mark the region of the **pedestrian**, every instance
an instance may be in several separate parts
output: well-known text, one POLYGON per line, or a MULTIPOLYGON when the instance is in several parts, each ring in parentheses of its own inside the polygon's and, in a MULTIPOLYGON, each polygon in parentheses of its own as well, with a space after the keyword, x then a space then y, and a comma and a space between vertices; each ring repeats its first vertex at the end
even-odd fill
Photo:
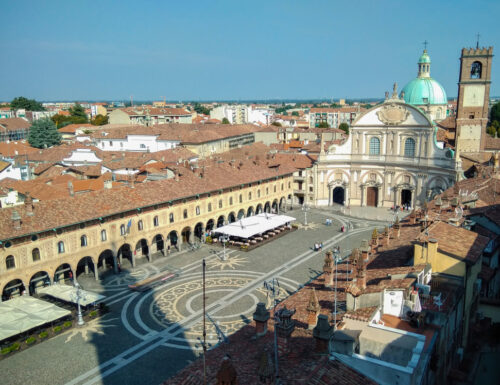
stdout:
POLYGON ((72 282, 73 280, 73 273, 70 271, 68 275, 70 281, 72 282))

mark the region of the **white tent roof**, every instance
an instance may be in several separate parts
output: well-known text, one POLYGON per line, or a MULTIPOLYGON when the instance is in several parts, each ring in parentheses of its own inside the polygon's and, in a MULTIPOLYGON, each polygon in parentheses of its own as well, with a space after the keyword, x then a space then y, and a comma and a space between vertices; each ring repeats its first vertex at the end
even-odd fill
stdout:
MULTIPOLYGON (((63 300, 67 302, 77 303, 76 296, 77 291, 76 287, 62 284, 56 284, 37 289, 37 293, 42 294, 49 295, 55 298, 63 300)), ((99 300, 100 300, 106 297, 96 293, 95 293, 84 290, 81 290, 81 294, 80 305, 86 306, 99 300)))
POLYGON ((42 325, 48 322, 54 321, 70 314, 71 312, 44 301, 28 296, 21 296, 10 300, 0 303, 0 340, 4 339, 42 325))
POLYGON ((289 216, 264 213, 244 218, 225 226, 214 229, 214 232, 242 238, 249 238, 257 234, 261 234, 296 220, 297 219, 289 216))

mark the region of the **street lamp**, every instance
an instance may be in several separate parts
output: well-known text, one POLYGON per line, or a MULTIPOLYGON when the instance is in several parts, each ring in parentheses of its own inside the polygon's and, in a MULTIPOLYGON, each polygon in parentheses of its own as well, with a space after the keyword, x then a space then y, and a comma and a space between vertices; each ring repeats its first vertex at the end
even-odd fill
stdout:
POLYGON ((334 318, 334 327, 336 330, 337 318, 337 300, 338 280, 338 273, 337 275, 338 269, 338 265, 337 265, 340 260, 340 257, 339 248, 337 245, 337 247, 333 249, 334 256, 335 270, 335 287, 334 308, 334 312, 333 310, 334 318))
POLYGON ((307 220, 307 213, 310 209, 308 205, 304 202, 302 206, 302 210, 304 213, 304 226, 306 226, 308 225, 307 220))
POLYGON ((78 318, 77 323, 80 327, 84 325, 84 323, 81 310, 81 306, 80 301, 86 299, 86 296, 78 282, 75 280, 74 286, 76 290, 74 297, 77 303, 77 310, 78 308, 77 316, 78 318))
POLYGON ((224 234, 221 238, 221 240, 223 244, 223 253, 222 260, 225 261, 227 260, 226 250, 225 246, 227 241, 228 243, 229 239, 229 236, 226 234, 224 234))

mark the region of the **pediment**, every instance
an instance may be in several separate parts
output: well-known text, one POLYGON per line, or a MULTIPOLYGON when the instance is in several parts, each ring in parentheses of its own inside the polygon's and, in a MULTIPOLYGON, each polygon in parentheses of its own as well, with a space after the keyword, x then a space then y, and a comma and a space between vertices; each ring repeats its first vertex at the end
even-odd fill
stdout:
POLYGON ((421 111, 414 107, 407 104, 395 102, 386 102, 368 111, 357 120, 353 125, 354 127, 359 126, 390 126, 394 127, 409 126, 421 126, 428 127, 432 126, 428 118, 421 111))

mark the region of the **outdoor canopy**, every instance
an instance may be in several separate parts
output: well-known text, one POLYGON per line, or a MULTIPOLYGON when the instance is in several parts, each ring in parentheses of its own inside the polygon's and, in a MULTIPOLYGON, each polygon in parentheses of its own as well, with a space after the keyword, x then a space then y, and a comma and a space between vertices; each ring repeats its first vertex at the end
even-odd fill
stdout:
POLYGON ((24 332, 46 323, 54 321, 71 314, 71 312, 52 304, 35 298, 30 296, 25 295, 0 303, 0 341, 10 337, 24 332))
MULTIPOLYGON (((52 285, 37 289, 37 293, 51 296, 55 298, 60 299, 64 301, 73 303, 77 303, 77 287, 61 284, 54 284, 52 285)), ((99 294, 91 292, 81 289, 80 305, 85 306, 96 302, 106 297, 99 294)))
POLYGON ((247 239, 255 235, 264 233, 268 231, 290 223, 297 219, 289 216, 266 213, 262 213, 260 214, 244 218, 237 221, 213 230, 216 233, 230 236, 243 238, 247 239))

